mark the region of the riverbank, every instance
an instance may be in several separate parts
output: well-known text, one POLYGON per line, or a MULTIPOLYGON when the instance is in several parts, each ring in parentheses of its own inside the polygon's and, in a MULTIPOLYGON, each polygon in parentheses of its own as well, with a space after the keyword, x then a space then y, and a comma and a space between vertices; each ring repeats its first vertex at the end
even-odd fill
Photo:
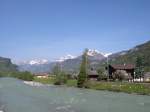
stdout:
POLYGON ((29 81, 28 81, 23 81, 25 85, 26 84, 32 86, 42 86, 45 85, 39 82, 29 81))
MULTIPOLYGON (((147 83, 137 83, 121 82, 112 82, 98 81, 100 82, 96 81, 88 81, 87 85, 86 83, 86 88, 90 89, 99 90, 104 90, 116 92, 122 92, 130 94, 148 95, 150 95, 150 85, 149 83, 145 84, 147 83)), ((47 79, 37 79, 39 80, 35 79, 34 81, 39 82, 45 84, 52 84, 54 83, 54 79, 49 79, 49 78, 47 79)), ((77 80, 68 80, 65 85, 69 87, 77 87, 77 80)))
POLYGON ((134 94, 145 95, 150 95, 150 84, 138 83, 121 82, 101 82, 93 81, 89 81, 87 85, 87 88, 91 89, 100 90, 105 90, 117 92, 122 92, 130 94, 134 94))

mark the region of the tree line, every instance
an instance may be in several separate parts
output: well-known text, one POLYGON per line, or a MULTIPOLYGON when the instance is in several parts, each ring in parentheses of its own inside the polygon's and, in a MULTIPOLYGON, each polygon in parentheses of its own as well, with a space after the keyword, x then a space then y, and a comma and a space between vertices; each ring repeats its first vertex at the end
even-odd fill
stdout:
MULTIPOLYGON (((87 70, 88 72, 88 54, 87 56, 88 49, 86 49, 83 53, 82 57, 82 61, 80 67, 79 73, 77 77, 77 86, 80 88, 86 87, 86 85, 88 82, 88 78, 87 74, 88 76, 87 70)), ((53 74, 57 77, 56 78, 55 84, 57 85, 64 84, 67 82, 68 78, 67 74, 63 71, 61 69, 60 65, 56 65, 53 70, 53 74)), ((136 61, 135 66, 136 64, 134 78, 143 78, 144 76, 144 71, 143 58, 139 56, 136 59, 136 61)), ((121 81, 125 80, 129 80, 131 79, 131 75, 130 77, 126 72, 126 71, 121 70, 117 70, 113 75, 113 79, 114 81, 117 80, 121 81)), ((100 81, 102 80, 107 81, 109 77, 109 75, 107 71, 106 72, 105 68, 99 68, 97 71, 97 72, 99 75, 98 79, 96 80, 100 81)))
POLYGON ((22 80, 31 81, 34 79, 33 73, 32 75, 30 72, 27 71, 23 72, 16 71, 14 72, 2 72, 1 70, 0 75, 0 77, 12 77, 17 78, 22 80))

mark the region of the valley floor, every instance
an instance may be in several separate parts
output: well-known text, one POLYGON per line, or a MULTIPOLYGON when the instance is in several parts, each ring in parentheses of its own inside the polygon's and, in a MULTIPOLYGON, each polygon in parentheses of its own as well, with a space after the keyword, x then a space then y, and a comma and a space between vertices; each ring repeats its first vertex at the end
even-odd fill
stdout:
MULTIPOLYGON (((150 83, 137 83, 121 82, 113 82, 97 81, 88 81, 87 86, 88 89, 101 90, 105 90, 117 92, 123 92, 131 94, 147 95, 150 95, 150 83)), ((52 84, 54 83, 54 79, 49 78, 45 79, 39 79, 35 78, 34 81, 39 82, 45 84, 52 84)), ((65 85, 69 87, 77 87, 77 80, 68 80, 66 84, 65 85)))

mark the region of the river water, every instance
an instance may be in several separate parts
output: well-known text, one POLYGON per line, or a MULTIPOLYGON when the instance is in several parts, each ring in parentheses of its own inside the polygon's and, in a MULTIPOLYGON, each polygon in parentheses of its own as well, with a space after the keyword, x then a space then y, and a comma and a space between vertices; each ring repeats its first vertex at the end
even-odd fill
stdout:
POLYGON ((1 78, 0 81, 0 112, 3 110, 5 112, 150 112, 150 96, 136 95, 127 94, 123 93, 119 93, 103 91, 88 90, 84 89, 70 88, 65 87, 49 86, 44 85, 46 86, 35 87, 24 84, 23 81, 17 80, 19 79, 7 78, 1 78))

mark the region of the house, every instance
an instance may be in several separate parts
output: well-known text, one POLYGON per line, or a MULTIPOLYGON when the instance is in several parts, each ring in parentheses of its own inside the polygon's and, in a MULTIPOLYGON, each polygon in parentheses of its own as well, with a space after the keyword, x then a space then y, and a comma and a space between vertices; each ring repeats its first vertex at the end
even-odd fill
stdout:
POLYGON ((49 74, 47 73, 38 73, 34 74, 36 76, 34 77, 41 78, 48 78, 49 76, 49 74))
POLYGON ((127 74, 133 78, 134 78, 134 75, 135 65, 131 64, 121 64, 123 65, 115 64, 117 65, 113 64, 115 65, 110 65, 108 66, 109 78, 112 78, 112 75, 118 70, 123 70, 127 72, 127 74))
POLYGON ((99 76, 99 75, 96 70, 93 69, 89 70, 88 71, 88 75, 87 73, 88 79, 93 80, 97 80, 99 76))
POLYGON ((146 82, 150 82, 150 72, 148 72, 144 74, 144 81, 146 82))

